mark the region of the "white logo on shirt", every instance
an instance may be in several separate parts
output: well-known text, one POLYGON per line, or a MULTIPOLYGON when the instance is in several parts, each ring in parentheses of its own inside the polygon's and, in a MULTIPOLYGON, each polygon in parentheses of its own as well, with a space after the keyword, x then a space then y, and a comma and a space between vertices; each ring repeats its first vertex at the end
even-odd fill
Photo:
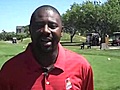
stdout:
POLYGON ((72 88, 72 84, 70 80, 70 78, 68 78, 65 80, 66 86, 66 90, 68 90, 72 88))

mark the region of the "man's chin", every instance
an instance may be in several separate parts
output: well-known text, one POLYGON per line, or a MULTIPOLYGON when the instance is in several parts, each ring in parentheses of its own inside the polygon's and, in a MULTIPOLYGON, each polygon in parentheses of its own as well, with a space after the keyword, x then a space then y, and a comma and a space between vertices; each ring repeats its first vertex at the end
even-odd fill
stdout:
POLYGON ((44 53, 48 53, 53 51, 53 50, 52 46, 40 46, 38 47, 41 54, 43 52, 44 53))
POLYGON ((54 50, 50 47, 43 47, 42 46, 41 51, 45 52, 49 53, 47 52, 52 52, 54 50))

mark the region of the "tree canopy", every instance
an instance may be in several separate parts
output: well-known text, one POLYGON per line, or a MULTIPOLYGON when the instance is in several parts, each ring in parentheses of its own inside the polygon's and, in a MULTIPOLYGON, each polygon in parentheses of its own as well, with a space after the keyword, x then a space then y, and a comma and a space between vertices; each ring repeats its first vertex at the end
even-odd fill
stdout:
POLYGON ((71 37, 71 42, 73 37, 76 33, 77 32, 81 33, 81 35, 83 35, 87 33, 88 32, 96 32, 100 34, 101 36, 106 34, 110 34, 109 35, 116 31, 120 31, 120 1, 118 0, 108 0, 107 2, 103 3, 95 1, 94 2, 88 1, 81 3, 83 4, 73 3, 74 4, 70 6, 72 7, 66 11, 67 12, 63 14, 62 17, 65 28, 65 32, 70 33, 71 37))

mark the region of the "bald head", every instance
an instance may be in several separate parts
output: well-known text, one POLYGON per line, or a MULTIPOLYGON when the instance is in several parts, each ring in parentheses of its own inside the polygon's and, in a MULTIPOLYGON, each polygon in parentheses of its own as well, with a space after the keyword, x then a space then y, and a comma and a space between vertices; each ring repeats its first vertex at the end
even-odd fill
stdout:
POLYGON ((45 5, 38 7, 33 13, 31 17, 30 24, 31 25, 33 21, 34 23, 35 17, 40 11, 52 11, 60 17, 60 21, 61 20, 61 16, 58 10, 52 6, 48 5, 45 5))

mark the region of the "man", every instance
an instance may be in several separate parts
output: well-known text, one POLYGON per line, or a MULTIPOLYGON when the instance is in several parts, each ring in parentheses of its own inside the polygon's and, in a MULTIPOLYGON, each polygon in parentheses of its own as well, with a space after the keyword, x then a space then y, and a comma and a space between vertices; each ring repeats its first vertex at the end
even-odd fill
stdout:
POLYGON ((61 33, 63 28, 61 18, 59 12, 53 7, 48 5, 44 5, 42 6, 37 8, 33 13, 31 17, 30 26, 29 28, 32 41, 28 46, 26 50, 23 52, 14 57, 5 63, 2 68, 0 74, 0 90, 93 90, 93 75, 92 70, 90 65, 85 58, 80 55, 68 50, 63 48, 59 42, 61 37, 61 33))

